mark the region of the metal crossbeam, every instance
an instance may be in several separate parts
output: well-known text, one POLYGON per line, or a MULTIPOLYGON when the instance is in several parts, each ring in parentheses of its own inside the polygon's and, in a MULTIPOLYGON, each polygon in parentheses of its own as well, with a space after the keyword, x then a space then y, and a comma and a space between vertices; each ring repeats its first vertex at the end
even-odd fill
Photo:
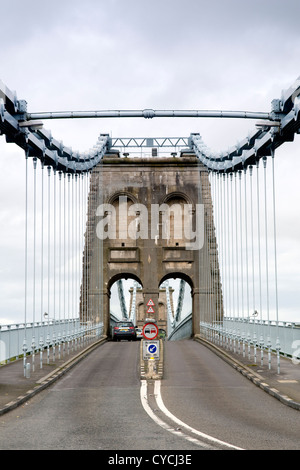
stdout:
POLYGON ((248 119, 260 119, 275 120, 275 114, 271 112, 228 111, 216 110, 161 110, 146 109, 142 110, 111 110, 89 111, 76 111, 54 112, 44 112, 26 113, 26 120, 67 119, 105 118, 140 118, 151 119, 155 117, 161 117, 200 118, 225 118, 248 119))

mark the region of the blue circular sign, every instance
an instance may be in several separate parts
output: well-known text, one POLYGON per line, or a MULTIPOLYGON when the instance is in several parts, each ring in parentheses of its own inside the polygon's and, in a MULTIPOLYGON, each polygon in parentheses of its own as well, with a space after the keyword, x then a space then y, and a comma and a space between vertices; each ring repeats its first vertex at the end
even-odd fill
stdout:
POLYGON ((154 344, 150 345, 148 347, 148 352, 152 354, 155 354, 157 350, 157 346, 154 344))

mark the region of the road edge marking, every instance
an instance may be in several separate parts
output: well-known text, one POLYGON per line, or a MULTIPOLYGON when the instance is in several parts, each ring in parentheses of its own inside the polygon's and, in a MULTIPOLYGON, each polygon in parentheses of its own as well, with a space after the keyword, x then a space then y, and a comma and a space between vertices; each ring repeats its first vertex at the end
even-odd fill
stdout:
POLYGON ((149 405, 147 395, 147 380, 141 380, 140 395, 141 402, 144 409, 152 420, 161 427, 171 433, 177 436, 185 439, 192 443, 211 450, 211 446, 210 446, 196 438, 194 438, 185 434, 181 431, 175 429, 171 427, 157 416, 156 416, 149 405))
POLYGON ((177 424, 183 427, 190 432, 211 442, 215 444, 227 447, 232 449, 239 450, 245 450, 241 448, 220 440, 211 436, 201 432, 191 427, 179 419, 170 412, 166 407, 162 399, 161 392, 161 381, 155 381, 154 389, 154 393, 156 400, 157 405, 163 413, 177 424))

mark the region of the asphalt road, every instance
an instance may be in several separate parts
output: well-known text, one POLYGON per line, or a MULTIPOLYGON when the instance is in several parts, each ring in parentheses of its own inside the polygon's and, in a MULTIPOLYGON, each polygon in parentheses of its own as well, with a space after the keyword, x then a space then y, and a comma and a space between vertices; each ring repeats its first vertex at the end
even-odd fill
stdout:
POLYGON ((188 424, 216 438, 246 450, 260 449, 267 450, 300 449, 300 412, 281 403, 276 399, 264 392, 242 375, 204 346, 190 340, 186 341, 169 342, 166 349, 166 363, 164 379, 162 383, 162 395, 165 404, 169 411, 188 424))
POLYGON ((246 449, 299 449, 300 422, 299 411, 289 408, 261 390, 202 345, 190 340, 165 343, 165 372, 163 381, 141 381, 139 377, 139 343, 125 342, 109 342, 98 348, 55 384, 39 394, 17 409, 0 417, 0 450, 28 449, 75 450, 190 450, 239 448, 246 449))

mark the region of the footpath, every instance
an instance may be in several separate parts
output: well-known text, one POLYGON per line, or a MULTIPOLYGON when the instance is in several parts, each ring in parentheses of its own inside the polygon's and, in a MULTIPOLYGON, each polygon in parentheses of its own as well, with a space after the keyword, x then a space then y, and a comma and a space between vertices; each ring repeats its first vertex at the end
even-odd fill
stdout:
POLYGON ((47 358, 47 351, 43 350, 43 356, 42 369, 40 366, 40 357, 39 353, 35 355, 33 364, 32 360, 32 356, 27 356, 26 362, 30 365, 30 372, 28 366, 24 372, 23 359, 16 360, 0 367, 0 415, 12 410, 23 404, 35 395, 40 392, 63 376, 67 372, 72 369, 75 365, 98 347, 106 342, 107 336, 96 339, 90 340, 89 343, 81 346, 72 344, 64 351, 62 349, 59 357, 58 345, 56 346, 54 358, 53 351, 51 347, 49 353, 49 364, 47 358))

